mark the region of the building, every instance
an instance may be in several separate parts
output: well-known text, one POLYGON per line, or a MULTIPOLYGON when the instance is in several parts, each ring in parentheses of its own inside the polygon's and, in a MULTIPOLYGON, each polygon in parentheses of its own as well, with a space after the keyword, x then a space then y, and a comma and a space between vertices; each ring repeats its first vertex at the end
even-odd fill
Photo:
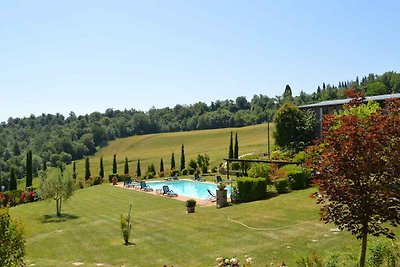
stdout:
MULTIPOLYGON (((316 118, 317 123, 316 132, 316 136, 320 137, 322 134, 322 123, 323 115, 329 114, 333 114, 335 112, 342 110, 344 105, 350 102, 350 98, 347 99, 333 100, 316 103, 307 105, 299 106, 300 110, 309 110, 313 112, 316 118)), ((382 105, 385 100, 392 98, 400 98, 400 93, 396 94, 392 94, 372 96, 365 98, 365 102, 372 101, 376 101, 382 105)))

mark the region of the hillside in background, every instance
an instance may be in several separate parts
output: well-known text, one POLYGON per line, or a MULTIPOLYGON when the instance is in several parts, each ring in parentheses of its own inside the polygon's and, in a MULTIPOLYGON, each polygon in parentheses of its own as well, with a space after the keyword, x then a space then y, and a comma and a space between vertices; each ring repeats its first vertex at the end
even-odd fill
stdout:
POLYGON ((173 108, 151 109, 145 112, 132 109, 123 111, 108 109, 103 113, 97 112, 82 116, 78 116, 72 111, 69 116, 45 114, 23 118, 9 118, 8 121, 0 124, 0 178, 9 177, 10 169, 14 168, 17 177, 22 178, 25 174, 25 165, 26 153, 31 149, 33 153, 33 169, 35 174, 45 164, 51 166, 57 166, 70 163, 96 153, 109 142, 117 139, 132 136, 139 136, 147 134, 224 128, 231 127, 240 127, 259 124, 272 119, 276 109, 281 105, 283 101, 288 99, 299 105, 307 104, 325 100, 331 100, 345 97, 344 90, 354 88, 368 95, 375 95, 400 92, 400 73, 388 72, 381 75, 372 74, 349 81, 341 81, 336 85, 322 83, 313 93, 309 94, 302 91, 298 96, 293 96, 290 86, 286 86, 285 93, 281 96, 269 97, 265 95, 256 95, 249 101, 243 96, 238 97, 234 100, 218 100, 209 104, 200 102, 189 105, 177 105, 173 108))
MULTIPOLYGON (((198 154, 207 154, 210 158, 210 167, 218 167, 228 155, 228 150, 231 131, 238 134, 239 146, 239 154, 243 155, 247 153, 254 152, 262 153, 267 151, 267 124, 258 125, 239 128, 230 128, 210 130, 203 130, 184 132, 153 134, 123 138, 112 141, 93 156, 90 157, 90 165, 92 175, 98 175, 100 157, 103 157, 106 176, 112 173, 112 167, 113 155, 117 154, 118 172, 122 174, 124 169, 125 156, 129 161, 129 170, 132 175, 136 174, 137 160, 140 157, 142 173, 145 173, 148 165, 153 163, 158 171, 161 157, 163 160, 166 171, 170 169, 171 159, 171 154, 175 152, 175 160, 178 167, 180 165, 181 145, 184 144, 185 150, 186 166, 192 158, 196 160, 198 154)), ((83 177, 85 173, 84 170, 85 160, 79 160, 77 164, 78 177, 83 177)), ((271 131, 273 130, 271 125, 271 131)))

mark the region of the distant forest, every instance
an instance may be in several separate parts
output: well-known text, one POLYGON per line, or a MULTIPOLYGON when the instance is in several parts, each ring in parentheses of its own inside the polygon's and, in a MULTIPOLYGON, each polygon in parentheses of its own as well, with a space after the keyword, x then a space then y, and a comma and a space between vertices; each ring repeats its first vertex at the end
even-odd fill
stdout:
POLYGON ((15 174, 20 178, 25 177, 25 166, 26 154, 31 149, 33 153, 33 169, 34 173, 43 168, 44 163, 48 166, 58 166, 62 164, 68 164, 73 161, 95 153, 101 147, 107 145, 108 141, 123 137, 153 133, 184 131, 233 127, 239 127, 271 121, 276 110, 287 97, 297 105, 309 104, 321 101, 345 98, 344 93, 346 89, 353 88, 365 92, 366 96, 395 93, 400 93, 400 74, 395 72, 387 72, 381 75, 371 74, 364 77, 349 81, 340 81, 337 85, 325 84, 319 85, 315 92, 308 94, 302 91, 298 96, 291 96, 291 87, 287 86, 282 96, 269 97, 265 95, 256 95, 249 101, 243 96, 238 97, 234 100, 217 100, 209 105, 201 102, 189 105, 177 105, 173 108, 151 109, 146 112, 134 110, 119 110, 107 109, 104 113, 94 112, 88 115, 78 116, 72 111, 67 118, 60 114, 43 114, 37 117, 33 115, 23 118, 11 118, 0 124, 0 178, 8 178, 11 167, 15 169, 15 174))

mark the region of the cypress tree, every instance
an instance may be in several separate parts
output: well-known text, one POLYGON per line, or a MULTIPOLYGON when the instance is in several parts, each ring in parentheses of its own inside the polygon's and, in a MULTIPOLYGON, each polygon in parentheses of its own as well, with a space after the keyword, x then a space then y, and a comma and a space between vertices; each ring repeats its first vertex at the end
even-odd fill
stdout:
POLYGON ((124 173, 125 174, 129 174, 129 168, 128 159, 126 156, 125 160, 124 173))
POLYGON ((182 143, 181 152, 181 157, 180 170, 183 171, 181 170, 185 169, 185 157, 184 150, 184 146, 182 143))
POLYGON ((234 155, 233 152, 233 139, 232 132, 231 130, 230 142, 229 149, 229 153, 228 158, 231 159, 232 159, 234 155))
POLYGON ((150 167, 150 171, 154 173, 155 175, 156 173, 155 167, 153 163, 151 163, 150 167))
POLYGON ((74 161, 73 164, 73 178, 75 181, 77 177, 76 166, 76 161, 74 161))
POLYGON ((172 153, 171 160, 171 172, 173 169, 174 171, 176 167, 174 153, 172 153))
POLYGON ((91 177, 90 166, 89 159, 87 156, 85 164, 85 180, 87 180, 91 177))
POLYGON ((47 169, 47 165, 45 159, 43 162, 43 171, 46 171, 47 169))
POLYGON ((9 189, 10 191, 18 189, 17 188, 17 182, 15 174, 15 171, 13 167, 12 167, 10 171, 10 178, 9 189))
POLYGON ((103 161, 103 157, 100 158, 100 163, 99 176, 102 178, 104 178, 104 168, 103 161))
POLYGON ((164 165, 163 160, 161 157, 160 164, 160 173, 163 173, 164 171, 164 165))
POLYGON ((116 154, 114 154, 113 159, 113 174, 117 174, 117 167, 116 154))
POLYGON ((234 158, 237 159, 239 158, 239 149, 238 140, 238 136, 236 132, 235 136, 235 140, 234 153, 234 158))
POLYGON ((32 186, 32 172, 33 168, 32 163, 32 151, 28 151, 26 161, 26 187, 28 187, 32 186))
POLYGON ((140 159, 138 159, 137 164, 137 173, 136 171, 137 177, 141 177, 141 170, 140 163, 140 159))

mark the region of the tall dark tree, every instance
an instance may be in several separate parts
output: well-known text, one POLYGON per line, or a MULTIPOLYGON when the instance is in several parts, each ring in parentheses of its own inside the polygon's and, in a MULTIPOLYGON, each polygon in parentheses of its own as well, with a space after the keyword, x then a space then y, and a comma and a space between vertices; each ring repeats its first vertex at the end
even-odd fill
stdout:
POLYGON ((32 150, 28 151, 26 158, 26 187, 28 187, 32 186, 33 171, 32 160, 32 150))
POLYGON ((185 169, 185 155, 184 150, 184 146, 182 143, 181 152, 181 156, 180 169, 181 171, 185 169))
POLYGON ((103 160, 103 156, 102 158, 101 156, 100 161, 99 176, 102 178, 104 178, 104 169, 103 160))
POLYGON ((87 180, 91 177, 90 166, 89 158, 87 156, 85 163, 85 180, 87 180))
POLYGON ((161 157, 160 164, 160 173, 163 173, 164 171, 164 165, 163 160, 161 157))
POLYGON ((46 160, 43 160, 43 171, 46 171, 47 169, 47 165, 46 160))
POLYGON ((126 156, 125 161, 124 170, 124 174, 129 174, 129 168, 128 159, 126 156))
POLYGON ((73 171, 72 176, 73 174, 73 179, 76 180, 77 176, 76 165, 76 161, 74 161, 73 164, 73 171))
POLYGON ((138 159, 137 164, 136 176, 139 177, 141 177, 141 172, 140 159, 138 159))
POLYGON ((116 154, 114 154, 113 157, 113 174, 117 174, 117 165, 116 154))
POLYGON ((175 160, 174 153, 172 153, 171 158, 171 171, 174 170, 175 170, 176 166, 175 160))
POLYGON ((10 179, 9 190, 17 190, 17 183, 14 167, 11 167, 10 174, 10 179))
POLYGON ((230 138, 229 151, 228 158, 232 159, 234 157, 233 146, 233 134, 231 130, 230 138))
POLYGON ((292 91, 289 85, 286 85, 283 95, 283 100, 282 100, 283 102, 288 101, 293 101, 293 98, 292 91))
POLYGON ((238 136, 236 132, 235 136, 235 140, 234 153, 234 158, 237 159, 239 158, 239 149, 238 140, 238 136))

